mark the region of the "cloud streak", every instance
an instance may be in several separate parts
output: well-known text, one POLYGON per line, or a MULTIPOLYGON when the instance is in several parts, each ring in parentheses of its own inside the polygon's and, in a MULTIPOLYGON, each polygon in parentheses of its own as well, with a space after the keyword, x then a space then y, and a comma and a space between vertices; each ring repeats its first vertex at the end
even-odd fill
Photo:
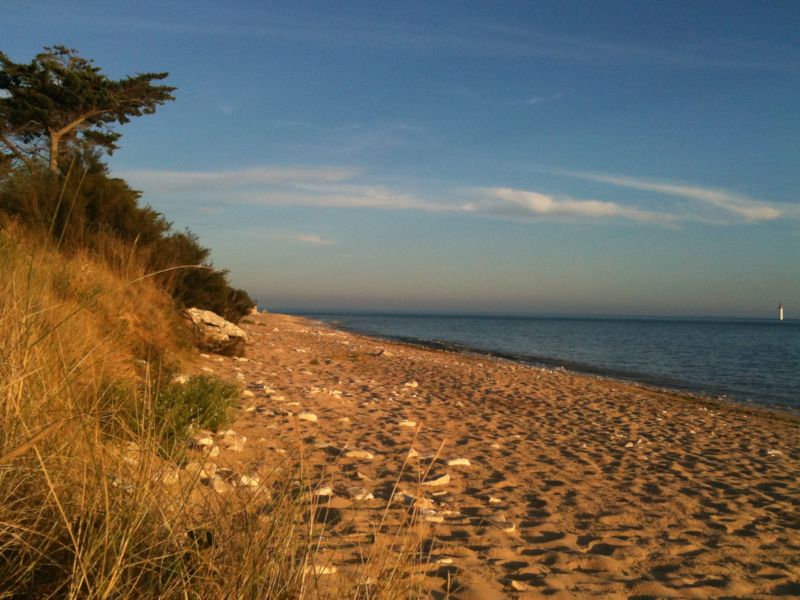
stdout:
POLYGON ((677 221, 673 215, 647 211, 634 207, 621 205, 615 202, 588 199, 558 198, 538 192, 499 187, 495 188, 477 188, 484 197, 481 201, 465 205, 464 210, 488 215, 513 217, 527 219, 539 219, 550 218, 598 220, 621 219, 643 223, 672 225, 677 221))
POLYGON ((733 215, 747 222, 752 222, 774 220, 786 215, 784 211, 766 202, 724 190, 691 185, 662 182, 622 175, 572 171, 554 170, 553 174, 620 187, 675 197, 708 205, 733 215))
MULTIPOLYGON (((800 217, 800 210, 792 211, 793 207, 778 208, 770 204, 722 190, 639 179, 627 176, 567 171, 548 171, 552 174, 679 198, 701 207, 690 211, 680 203, 668 203, 658 211, 636 203, 594 198, 577 198, 567 194, 554 194, 532 189, 521 189, 504 186, 434 189, 421 194, 365 182, 365 174, 359 169, 339 167, 265 167, 240 170, 201 172, 157 171, 130 171, 123 174, 134 185, 152 193, 180 197, 190 194, 201 202, 228 205, 307 207, 338 209, 364 209, 470 215, 474 217, 502 219, 524 222, 545 221, 600 223, 619 222, 673 228, 689 221, 717 225, 768 222, 780 218, 800 217)), ((293 239, 307 244, 325 245, 331 242, 312 234, 298 234, 293 239)))

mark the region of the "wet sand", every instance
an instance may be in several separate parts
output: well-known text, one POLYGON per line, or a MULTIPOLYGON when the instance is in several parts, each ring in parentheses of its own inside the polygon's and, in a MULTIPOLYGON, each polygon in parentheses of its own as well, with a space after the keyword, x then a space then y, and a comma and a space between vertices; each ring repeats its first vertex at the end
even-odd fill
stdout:
POLYGON ((371 544, 398 545, 397 528, 422 541, 423 556, 402 575, 419 586, 424 597, 478 599, 505 598, 751 598, 800 597, 800 420, 795 416, 684 396, 638 385, 467 354, 421 348, 342 332, 308 319, 272 314, 249 316, 242 325, 250 337, 245 361, 213 356, 201 359, 197 368, 244 382, 246 390, 232 430, 248 439, 245 449, 222 450, 219 461, 233 466, 256 463, 266 470, 283 456, 302 454, 316 487, 326 539, 319 552, 319 565, 335 565, 337 572, 323 575, 345 590, 371 544))

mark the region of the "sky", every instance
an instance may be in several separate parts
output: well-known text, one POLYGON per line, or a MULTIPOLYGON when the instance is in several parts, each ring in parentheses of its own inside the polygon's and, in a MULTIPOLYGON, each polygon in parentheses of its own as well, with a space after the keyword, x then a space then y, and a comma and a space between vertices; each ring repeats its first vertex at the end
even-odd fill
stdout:
POLYGON ((190 228, 211 251, 214 262, 264 307, 298 310, 435 311, 481 313, 773 317, 780 301, 789 315, 800 315, 800 14, 797 2, 594 2, 429 2, 301 2, 177 0, 173 1, 0 0, 1 50, 18 62, 27 62, 46 45, 64 44, 96 62, 110 78, 166 70, 177 100, 120 128, 121 148, 107 159, 112 171, 143 192, 142 200, 167 216, 177 229, 190 228))

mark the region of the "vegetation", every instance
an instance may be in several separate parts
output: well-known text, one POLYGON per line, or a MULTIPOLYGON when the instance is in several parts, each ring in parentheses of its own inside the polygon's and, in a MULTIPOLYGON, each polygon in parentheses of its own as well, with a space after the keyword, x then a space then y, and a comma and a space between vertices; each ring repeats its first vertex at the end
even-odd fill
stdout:
POLYGON ((90 250, 106 257, 105 246, 121 241, 129 246, 129 252, 151 272, 161 272, 157 280, 174 298, 178 307, 194 306, 213 311, 236 323, 255 305, 247 293, 229 285, 226 272, 214 269, 209 257, 210 251, 199 244, 197 237, 189 231, 173 231, 171 223, 151 207, 139 205, 141 194, 121 179, 112 177, 101 158, 101 151, 114 151, 120 135, 111 125, 127 123, 132 117, 153 113, 158 105, 173 99, 174 88, 151 83, 166 78, 166 73, 142 74, 120 80, 109 80, 92 62, 61 46, 55 46, 38 55, 30 64, 17 64, 0 52, 0 143, 7 148, 0 161, 0 210, 26 224, 49 232, 64 251, 90 250))
POLYGON ((131 117, 154 113, 157 106, 174 99, 171 93, 176 88, 152 83, 166 78, 168 73, 145 73, 119 80, 108 79, 94 63, 77 55, 76 51, 62 46, 46 47, 29 63, 16 63, 0 52, 0 87, 5 93, 0 99, 0 113, 2 120, 0 139, 14 158, 30 166, 35 158, 46 152, 50 171, 57 172, 61 155, 82 143, 92 147, 100 147, 112 153, 121 134, 110 128, 113 123, 127 124, 131 117))
POLYGON ((100 158, 102 150, 112 151, 119 136, 108 127, 152 110, 171 97, 172 88, 151 85, 165 74, 146 74, 114 83, 70 50, 55 46, 27 65, 17 65, 0 53, 0 143, 7 149, 0 162, 0 600, 144 598, 408 598, 408 587, 399 578, 398 565, 420 549, 412 537, 395 536, 401 558, 373 547, 364 550, 363 578, 350 590, 324 588, 310 568, 327 532, 316 516, 320 507, 308 501, 311 485, 301 455, 283 454, 267 472, 262 457, 240 467, 259 477, 222 495, 206 484, 204 454, 186 449, 193 434, 226 426, 239 391, 235 385, 210 377, 176 377, 190 358, 188 335, 175 308, 189 305, 210 309, 236 322, 254 305, 245 292, 230 287, 225 273, 211 268, 209 253, 190 231, 176 232, 161 214, 139 203, 141 194, 110 174, 100 158))

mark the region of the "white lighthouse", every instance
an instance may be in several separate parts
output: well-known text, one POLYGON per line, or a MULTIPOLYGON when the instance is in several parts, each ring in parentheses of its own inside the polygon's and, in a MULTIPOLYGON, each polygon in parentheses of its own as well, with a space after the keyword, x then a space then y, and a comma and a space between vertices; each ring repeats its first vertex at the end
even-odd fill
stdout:
POLYGON ((784 307, 782 303, 778 305, 778 317, 779 321, 783 321, 784 319, 784 307))

